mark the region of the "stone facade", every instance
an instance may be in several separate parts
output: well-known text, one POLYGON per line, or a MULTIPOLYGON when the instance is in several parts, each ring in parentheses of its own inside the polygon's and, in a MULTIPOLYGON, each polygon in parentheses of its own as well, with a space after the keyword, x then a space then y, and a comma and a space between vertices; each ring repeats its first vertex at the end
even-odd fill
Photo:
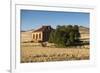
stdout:
POLYGON ((53 29, 52 30, 51 26, 42 26, 42 27, 38 29, 33 31, 32 34, 32 38, 34 42, 45 42, 49 40, 50 33, 53 29))

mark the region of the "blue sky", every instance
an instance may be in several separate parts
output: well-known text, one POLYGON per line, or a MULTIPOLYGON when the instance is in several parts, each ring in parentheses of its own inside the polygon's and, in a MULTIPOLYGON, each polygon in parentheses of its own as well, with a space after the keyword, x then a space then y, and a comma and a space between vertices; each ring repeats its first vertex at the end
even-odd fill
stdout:
POLYGON ((90 15, 89 13, 75 12, 62 12, 50 11, 46 11, 32 10, 21 10, 21 30, 29 30, 38 28, 42 26, 43 25, 50 25, 54 28, 56 28, 57 25, 69 25, 67 24, 77 25, 75 24, 82 26, 89 27, 90 15))

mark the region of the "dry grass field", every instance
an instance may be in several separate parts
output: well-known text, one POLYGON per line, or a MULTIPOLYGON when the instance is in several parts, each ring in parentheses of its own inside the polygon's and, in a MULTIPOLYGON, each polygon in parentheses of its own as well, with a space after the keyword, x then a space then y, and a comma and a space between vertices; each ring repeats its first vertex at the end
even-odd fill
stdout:
POLYGON ((22 45, 21 48, 21 63, 36 62, 41 62, 56 61, 61 61, 76 60, 88 60, 89 58, 89 48, 78 48, 80 47, 76 48, 74 47, 68 48, 56 48, 42 47, 35 47, 28 45, 30 46, 26 45, 28 46, 22 45))

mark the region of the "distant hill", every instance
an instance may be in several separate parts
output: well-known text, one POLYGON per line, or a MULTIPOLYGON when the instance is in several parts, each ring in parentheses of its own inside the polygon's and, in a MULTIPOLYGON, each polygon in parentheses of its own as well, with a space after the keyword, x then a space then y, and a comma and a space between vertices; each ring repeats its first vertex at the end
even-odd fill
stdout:
POLYGON ((80 35, 81 33, 81 38, 80 39, 84 40, 89 41, 90 32, 89 31, 90 29, 86 27, 80 26, 79 29, 80 35))
POLYGON ((89 33, 89 28, 81 26, 79 27, 80 33, 89 33))
POLYGON ((21 42, 27 42, 32 40, 32 31, 21 31, 21 42))

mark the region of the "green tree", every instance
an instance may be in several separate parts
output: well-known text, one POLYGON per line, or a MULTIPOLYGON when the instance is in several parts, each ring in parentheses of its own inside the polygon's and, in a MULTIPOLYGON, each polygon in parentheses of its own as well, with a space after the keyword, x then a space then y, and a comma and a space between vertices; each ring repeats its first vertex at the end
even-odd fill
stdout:
POLYGON ((80 37, 79 26, 78 25, 74 25, 73 29, 74 27, 75 37, 75 41, 78 42, 80 37))
POLYGON ((53 31, 51 33, 49 38, 49 42, 54 43, 58 46, 60 47, 64 47, 68 45, 72 45, 78 41, 79 41, 80 35, 79 31, 79 27, 77 25, 73 26, 71 25, 67 25, 69 26, 57 26, 57 28, 53 31))
POLYGON ((55 30, 51 31, 50 35, 49 40, 50 43, 54 43, 55 35, 55 31, 53 31, 55 30))

